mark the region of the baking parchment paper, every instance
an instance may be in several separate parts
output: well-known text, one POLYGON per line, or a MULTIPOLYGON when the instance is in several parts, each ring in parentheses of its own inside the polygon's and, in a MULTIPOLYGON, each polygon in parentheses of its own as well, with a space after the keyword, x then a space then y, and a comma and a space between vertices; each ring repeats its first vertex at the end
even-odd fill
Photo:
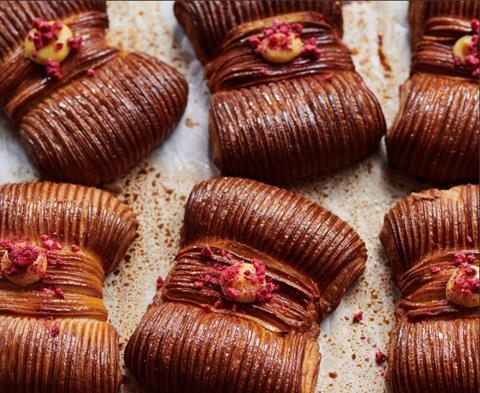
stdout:
MULTIPOLYGON (((116 271, 106 280, 105 297, 111 320, 120 333, 122 350, 154 295, 156 278, 167 275, 177 251, 185 204, 191 189, 197 182, 219 174, 210 162, 207 124, 209 95, 203 77, 202 67, 195 58, 190 44, 175 20, 171 1, 111 1, 108 5, 110 20, 108 39, 111 44, 127 50, 139 50, 162 58, 187 76, 190 89, 188 108, 178 127, 164 145, 126 175, 104 187, 129 204, 137 214, 140 222, 139 235, 116 271)), ((332 175, 322 177, 315 181, 287 187, 331 210, 354 227, 367 244, 368 256, 366 272, 357 285, 346 295, 338 309, 322 323, 319 342, 322 355, 321 369, 316 392, 330 392, 379 393, 388 391, 384 378, 385 366, 377 366, 374 359, 376 351, 386 351, 388 334, 394 323, 393 309, 396 296, 378 237, 385 213, 391 205, 411 192, 425 189, 431 185, 408 179, 388 166, 383 144, 380 151, 363 162, 332 175), (352 324, 352 314, 363 310, 364 317, 360 324, 352 324)), ((398 109, 398 87, 408 77, 410 56, 407 22, 407 3, 403 1, 353 1, 344 6, 344 40, 352 52, 356 67, 381 103, 389 125, 398 109)), ((30 180, 38 177, 15 136, 4 121, 0 119, 0 183, 30 180)), ((126 371, 122 393, 144 392, 126 371)))

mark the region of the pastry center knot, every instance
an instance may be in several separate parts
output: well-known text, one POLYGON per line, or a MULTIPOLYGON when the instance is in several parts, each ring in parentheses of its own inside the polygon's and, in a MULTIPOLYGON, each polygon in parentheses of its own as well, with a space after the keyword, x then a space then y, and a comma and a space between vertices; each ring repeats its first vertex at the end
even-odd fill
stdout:
POLYGON ((317 45, 317 38, 311 37, 303 41, 301 35, 303 28, 302 23, 290 23, 276 19, 269 27, 263 29, 260 34, 251 36, 248 41, 253 47, 256 53, 260 54, 267 61, 273 63, 287 63, 302 55, 316 59, 320 58, 320 50, 317 45))
POLYGON ((459 306, 469 308, 475 308, 480 306, 480 276, 479 274, 480 270, 479 266, 473 265, 467 262, 462 262, 452 274, 449 279, 446 288, 446 297, 448 301, 459 306))
POLYGON ((17 243, 4 240, 0 242, 0 249, 3 248, 4 252, 0 262, 0 275, 5 277, 11 282, 18 285, 25 286, 38 282, 46 275, 48 265, 48 261, 44 252, 36 246, 22 242, 17 243))
POLYGON ((58 80, 62 78, 60 63, 66 59, 72 50, 78 50, 82 44, 84 38, 80 37, 74 37, 70 28, 65 24, 60 21, 46 21, 36 17, 33 21, 33 27, 27 35, 24 42, 24 49, 25 57, 38 64, 46 67, 46 75, 54 79, 58 80))

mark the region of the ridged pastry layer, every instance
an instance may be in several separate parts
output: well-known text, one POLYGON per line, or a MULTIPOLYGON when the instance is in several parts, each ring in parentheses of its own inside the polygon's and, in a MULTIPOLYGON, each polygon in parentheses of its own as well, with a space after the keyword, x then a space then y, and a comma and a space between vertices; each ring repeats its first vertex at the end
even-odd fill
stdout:
POLYGON ((171 302, 151 307, 127 345, 125 360, 130 370, 151 392, 174 393, 184 392, 195 393, 226 392, 233 393, 279 392, 300 393, 313 391, 319 366, 319 355, 315 332, 293 332, 286 335, 279 335, 271 332, 254 322, 222 313, 206 312, 200 308, 178 303, 171 302))
POLYGON ((330 172, 358 161, 370 154, 376 149, 385 129, 384 117, 377 101, 357 73, 350 71, 335 71, 331 81, 325 80, 325 74, 288 79, 235 90, 222 91, 212 95, 209 128, 213 149, 213 159, 223 174, 252 177, 276 183, 312 177, 321 173, 330 172))
POLYGON ((348 225, 330 212, 288 191, 250 180, 235 178, 221 178, 199 183, 191 193, 185 213, 182 247, 177 257, 177 262, 127 345, 125 356, 126 366, 151 391, 162 393, 210 393, 219 392, 312 393, 318 376, 320 357, 317 341, 320 321, 337 306, 342 295, 359 277, 365 266, 366 252, 364 244, 348 225), (266 266, 267 280, 277 288, 271 301, 248 303, 232 303, 223 293, 217 280, 209 280, 201 289, 195 284, 207 277, 217 277, 218 266, 230 266, 236 261, 252 262, 260 259, 266 266), (207 257, 203 251, 206 243, 212 251, 207 257))
POLYGON ((388 358, 389 364, 387 376, 394 393, 477 393, 480 388, 480 312, 478 308, 467 309, 449 302, 445 293, 448 280, 457 267, 455 263, 455 254, 476 255, 475 265, 479 263, 479 248, 480 187, 476 185, 466 185, 443 191, 435 189, 413 194, 397 204, 387 213, 380 237, 393 271, 393 276, 401 292, 401 298, 396 309, 397 325, 391 335, 388 358))
POLYGON ((25 2, 5 1, 0 3, 0 12, 5 18, 5 27, 0 34, 0 101, 7 117, 19 131, 20 138, 32 160, 51 179, 92 185, 109 181, 130 168, 146 156, 168 136, 182 115, 186 105, 188 90, 187 81, 176 70, 157 59, 140 53, 127 53, 108 47, 105 41, 105 30, 108 24, 104 1, 55 2, 51 1, 25 2), (59 82, 47 78, 44 68, 26 59, 23 52, 23 39, 31 28, 35 16, 49 20, 60 19, 72 29, 74 35, 84 37, 83 45, 71 54, 61 65, 63 77, 59 82), (86 70, 95 70, 94 76, 89 76, 86 70))
POLYGON ((392 333, 389 352, 390 383, 395 393, 477 393, 480 388, 480 318, 477 314, 476 318, 431 320, 424 320, 413 322, 406 320, 400 320, 392 333))
POLYGON ((122 378, 119 366, 119 341, 117 332, 110 323, 85 319, 42 320, 7 316, 0 316, 0 393, 89 393, 93 392, 112 393, 118 392, 122 378), (52 336, 51 329, 56 324, 59 329, 59 336, 52 336))

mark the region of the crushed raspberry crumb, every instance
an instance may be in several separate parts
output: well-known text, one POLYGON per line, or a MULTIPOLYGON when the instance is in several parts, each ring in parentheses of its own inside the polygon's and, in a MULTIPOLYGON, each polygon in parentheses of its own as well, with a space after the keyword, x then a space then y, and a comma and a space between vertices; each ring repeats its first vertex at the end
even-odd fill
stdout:
POLYGON ((64 299, 65 297, 64 291, 63 290, 59 288, 55 288, 54 291, 54 293, 57 298, 64 299))
POLYGON ((353 319, 352 317, 353 323, 360 323, 358 322, 362 321, 363 317, 363 313, 362 311, 358 311, 353 314, 353 319))
POLYGON ((330 72, 323 75, 324 80, 328 82, 332 82, 333 80, 333 74, 334 73, 330 72))
POLYGON ((221 299, 217 299, 219 300, 216 300, 214 304, 214 308, 219 309, 223 307, 223 303, 221 299))
POLYGON ((212 248, 207 244, 203 246, 201 252, 202 256, 206 257, 210 257, 214 255, 212 248))
POLYGON ((193 282, 195 283, 193 284, 195 289, 202 289, 204 287, 204 283, 200 281, 195 281, 197 282, 193 282))
POLYGON ((462 253, 455 253, 454 256, 454 263, 457 267, 458 266, 466 261, 466 254, 462 253))
POLYGON ((238 297, 241 293, 240 291, 234 288, 228 288, 227 291, 230 297, 231 296, 233 298, 238 297))
POLYGON ((473 243, 473 240, 471 236, 469 235, 468 234, 466 238, 468 244, 469 243, 473 243))
POLYGON ((291 28, 293 32, 294 31, 298 33, 301 33, 303 30, 303 25, 300 23, 296 22, 296 23, 291 24, 291 28))
POLYGON ((94 77, 96 73, 94 69, 93 68, 89 68, 87 71, 87 76, 92 77, 94 77))
POLYGON ((61 68, 60 64, 58 61, 48 60, 46 63, 46 72, 47 76, 52 78, 55 80, 60 80, 62 79, 61 68))
POLYGON ((55 294, 54 290, 53 290, 49 288, 42 288, 42 291, 43 293, 48 295, 51 296, 55 295, 55 294))
POLYGON ((380 351, 375 353, 375 361, 377 364, 381 364, 385 362, 387 359, 387 358, 386 354, 380 351))
POLYGON ((43 248, 48 249, 46 250, 51 250, 55 248, 55 241, 47 237, 47 239, 45 240, 43 240, 42 244, 43 248))
POLYGON ((76 244, 72 244, 71 247, 71 251, 75 253, 79 252, 80 251, 80 247, 76 244))
POLYGON ((50 332, 52 337, 55 337, 59 335, 60 331, 60 327, 58 323, 56 323, 51 327, 50 332))
POLYGON ((164 286, 164 279, 160 276, 159 276, 156 281, 156 286, 157 290, 160 289, 164 286))
POLYGON ((466 256, 467 262, 472 263, 474 263, 477 259, 475 255, 473 254, 467 254, 466 256))
POLYGON ((432 266, 431 269, 430 268, 432 274, 436 274, 440 272, 441 270, 442 269, 438 266, 432 266))
POLYGON ((54 48, 56 52, 57 51, 58 52, 59 51, 63 48, 64 44, 60 42, 56 43, 54 48))
MULTIPOLYGON (((0 240, 0 247, 5 249, 11 262, 11 266, 7 269, 1 271, 1 276, 9 276, 21 272, 25 271, 32 265, 33 265, 40 255, 40 250, 36 247, 32 245, 22 243, 15 240, 0 240)), ((39 272, 43 274, 44 272, 39 272)))
POLYGON ((71 37, 67 42, 68 46, 72 49, 77 50, 80 48, 83 43, 83 37, 71 37))
POLYGON ((475 255, 470 253, 469 254, 461 253, 455 253, 454 256, 454 264, 455 266, 459 266, 464 263, 474 263, 477 259, 475 255))
POLYGON ((49 45, 53 40, 57 40, 59 31, 62 29, 63 25, 61 22, 57 21, 52 23, 48 21, 43 20, 39 18, 35 18, 33 21, 33 27, 36 29, 33 33, 33 37, 31 34, 28 38, 34 42, 35 48, 37 51, 49 45))
POLYGON ((248 40, 251 45, 255 47, 255 48, 259 46, 261 42, 260 38, 257 36, 250 36, 248 40))
POLYGON ((318 47, 317 40, 314 36, 310 38, 305 40, 303 44, 303 54, 315 60, 319 59, 321 55, 321 51, 318 47))

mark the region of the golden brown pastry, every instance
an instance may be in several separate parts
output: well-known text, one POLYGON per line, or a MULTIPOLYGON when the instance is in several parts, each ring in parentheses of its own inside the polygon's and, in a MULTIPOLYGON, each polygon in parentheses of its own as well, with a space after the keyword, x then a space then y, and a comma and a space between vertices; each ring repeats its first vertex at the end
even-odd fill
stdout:
POLYGON ((409 16, 412 35, 413 54, 410 79, 402 86, 400 96, 401 102, 399 111, 392 127, 387 133, 386 141, 389 158, 393 164, 409 174, 437 183, 454 183, 477 182, 479 177, 480 93, 479 76, 479 9, 477 0, 453 1, 422 1, 412 0, 410 4, 409 16))
POLYGON ((0 393, 113 393, 118 391, 121 382, 118 333, 108 321, 108 315, 102 300, 104 275, 114 269, 135 236, 137 223, 131 210, 106 192, 75 185, 38 182, 37 183, 4 185, 0 189, 0 393))
POLYGON ((341 42, 342 22, 340 2, 277 0, 263 1, 257 0, 235 1, 175 1, 175 14, 191 40, 198 57, 205 66, 205 73, 212 96, 210 113, 209 132, 213 147, 213 159, 223 174, 250 177, 276 182, 292 181, 332 171, 362 159, 375 150, 385 129, 384 117, 378 102, 355 71, 348 48, 341 42))
POLYGON ((320 357, 317 341, 320 321, 336 307, 345 291, 358 279, 365 267, 366 253, 365 245, 351 227, 330 212, 288 191, 251 180, 236 178, 220 178, 201 183, 194 188, 187 204, 181 248, 174 267, 127 345, 125 359, 127 367, 150 391, 166 393, 312 393, 317 379, 320 357))
POLYGON ((480 389, 480 299, 479 260, 480 238, 479 226, 480 208, 480 186, 468 185, 441 191, 434 189, 411 195, 393 207, 388 213, 380 236, 393 272, 393 278, 402 295, 396 310, 397 326, 392 332, 388 356, 389 365, 388 379, 395 393, 478 393, 480 389))
POLYGON ((105 40, 105 30, 108 25, 105 1, 91 0, 79 1, 0 1, 0 16, 3 24, 0 33, 0 102, 8 119, 18 130, 19 136, 33 162, 50 178, 84 184, 97 184, 108 181, 129 169, 147 155, 166 138, 183 113, 187 98, 187 82, 176 70, 155 58, 137 52, 129 53, 108 47, 105 40), (74 35, 68 39, 63 36, 65 25, 74 35), (64 59, 65 50, 70 52, 64 59))

